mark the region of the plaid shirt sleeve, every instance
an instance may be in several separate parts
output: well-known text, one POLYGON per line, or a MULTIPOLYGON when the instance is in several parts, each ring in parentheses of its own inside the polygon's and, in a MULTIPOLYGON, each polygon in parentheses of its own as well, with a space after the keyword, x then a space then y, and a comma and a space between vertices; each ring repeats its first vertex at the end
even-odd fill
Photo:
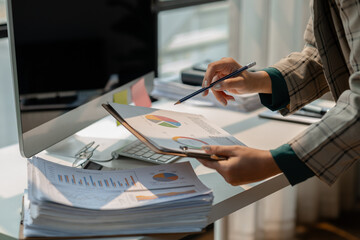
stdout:
POLYGON ((309 22, 305 35, 307 44, 301 53, 294 53, 283 59, 278 63, 272 66, 280 71, 284 77, 289 92, 290 102, 287 107, 280 111, 285 115, 292 112, 304 105, 319 97, 330 89, 337 104, 325 115, 321 121, 313 125, 288 143, 296 154, 318 177, 329 185, 333 184, 344 171, 360 158, 360 66, 360 8, 358 2, 354 0, 344 1, 330 0, 328 1, 314 1, 314 16, 309 22))
POLYGON ((271 67, 278 69, 282 74, 286 82, 290 99, 290 103, 287 107, 280 110, 280 113, 285 116, 299 109, 303 106, 322 96, 324 94, 329 91, 329 90, 323 71, 323 67, 319 53, 317 49, 313 32, 313 26, 312 19, 310 19, 306 29, 304 37, 306 42, 305 46, 301 52, 292 53, 287 57, 282 59, 271 67))

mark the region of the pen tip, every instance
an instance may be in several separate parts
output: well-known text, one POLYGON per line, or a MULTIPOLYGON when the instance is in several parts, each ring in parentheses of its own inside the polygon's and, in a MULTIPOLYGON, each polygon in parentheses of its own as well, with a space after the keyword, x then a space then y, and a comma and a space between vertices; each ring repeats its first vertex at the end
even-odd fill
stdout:
POLYGON ((180 103, 182 102, 178 101, 173 105, 181 104, 180 103))
POLYGON ((256 65, 256 62, 252 62, 247 65, 248 67, 249 68, 250 68, 256 65))

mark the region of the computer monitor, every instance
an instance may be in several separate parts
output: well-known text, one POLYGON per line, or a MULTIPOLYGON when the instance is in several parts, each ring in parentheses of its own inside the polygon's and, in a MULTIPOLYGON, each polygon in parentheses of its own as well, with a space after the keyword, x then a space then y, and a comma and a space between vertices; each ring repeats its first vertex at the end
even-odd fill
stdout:
POLYGON ((131 86, 139 77, 144 77, 147 89, 151 90, 153 77, 157 69, 157 16, 152 10, 151 1, 135 0, 8 0, 7 8, 9 37, 18 125, 20 150, 23 156, 30 157, 44 150, 107 115, 101 104, 113 100, 113 94, 131 86))

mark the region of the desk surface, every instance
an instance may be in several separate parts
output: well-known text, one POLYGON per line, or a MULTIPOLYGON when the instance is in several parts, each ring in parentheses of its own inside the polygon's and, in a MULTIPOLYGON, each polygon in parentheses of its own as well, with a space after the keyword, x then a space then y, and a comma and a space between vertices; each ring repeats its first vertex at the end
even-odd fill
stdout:
MULTIPOLYGON (((161 101, 154 104, 153 107, 157 108, 201 114, 211 121, 235 136, 241 141, 250 147, 261 149, 270 149, 275 148, 288 141, 307 127, 306 125, 294 123, 262 119, 257 116, 264 108, 248 113, 243 113, 208 107, 201 107, 183 104, 174 107, 173 102, 161 101)), ((221 176, 216 172, 203 166, 195 159, 188 158, 184 158, 178 161, 190 161, 197 174, 203 183, 214 191, 214 202, 210 215, 209 224, 272 193, 289 185, 284 175, 280 174, 264 181, 235 187, 227 184, 221 176)), ((0 173, 0 239, 11 239, 18 238, 22 194, 26 186, 26 159, 20 156, 18 144, 5 147, 0 149, 0 160, 1 164, 0 173)), ((107 117, 87 128, 86 132, 98 137, 99 132, 104 138, 115 139, 119 137, 120 128, 116 129, 116 125, 111 117, 107 117)), ((144 166, 150 164, 134 160, 116 160, 103 165, 117 167, 128 168, 144 166)), ((43 152, 40 156, 50 160, 62 162, 65 164, 70 164, 71 158, 62 158, 51 156, 43 152)), ((160 239, 172 239, 165 236, 160 239)))

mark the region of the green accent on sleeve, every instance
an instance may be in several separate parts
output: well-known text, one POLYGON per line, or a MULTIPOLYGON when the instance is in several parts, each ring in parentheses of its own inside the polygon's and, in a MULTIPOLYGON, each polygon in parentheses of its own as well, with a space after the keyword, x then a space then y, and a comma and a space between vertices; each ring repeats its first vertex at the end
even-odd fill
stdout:
POLYGON ((287 178, 291 185, 293 186, 315 175, 313 171, 303 162, 299 159, 289 144, 285 144, 275 149, 270 151, 274 159, 278 166, 287 178))
POLYGON ((285 80, 280 71, 275 68, 273 68, 269 67, 262 70, 268 73, 271 79, 272 87, 272 94, 268 94, 260 93, 259 96, 262 104, 266 107, 273 111, 275 111, 284 108, 289 104, 290 100, 290 99, 287 87, 285 80))

